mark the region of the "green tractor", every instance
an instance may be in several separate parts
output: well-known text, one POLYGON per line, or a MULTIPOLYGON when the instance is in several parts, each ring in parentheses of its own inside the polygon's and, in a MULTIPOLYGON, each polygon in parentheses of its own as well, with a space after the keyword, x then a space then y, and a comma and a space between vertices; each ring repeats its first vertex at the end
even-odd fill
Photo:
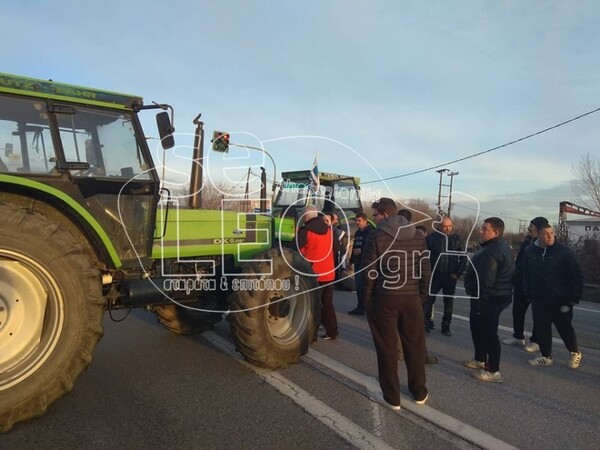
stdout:
POLYGON ((295 227, 301 217, 303 208, 309 204, 316 206, 318 210, 325 212, 332 212, 338 214, 342 227, 348 225, 349 231, 355 231, 354 217, 363 210, 360 195, 360 178, 325 172, 318 172, 319 185, 316 189, 312 182, 310 170, 282 172, 283 180, 274 191, 272 203, 272 213, 275 219, 277 233, 276 237, 282 241, 288 243, 293 241, 295 237, 295 227))
MULTIPOLYGON (((245 359, 260 367, 276 369, 298 361, 315 338, 319 323, 320 302, 310 265, 299 254, 281 243, 281 224, 266 214, 201 210, 202 165, 193 164, 189 206, 179 206, 162 188, 138 115, 148 109, 158 109, 157 124, 164 150, 173 147, 172 109, 167 105, 144 105, 140 97, 0 73, 0 431, 7 431, 17 422, 43 414, 49 404, 72 389, 75 380, 92 359, 94 349, 103 333, 102 321, 105 311, 143 307, 153 312, 164 326, 175 333, 190 334, 206 330, 224 317, 228 318, 237 347, 245 359)), ((197 117, 194 160, 203 160, 204 130, 197 117)))

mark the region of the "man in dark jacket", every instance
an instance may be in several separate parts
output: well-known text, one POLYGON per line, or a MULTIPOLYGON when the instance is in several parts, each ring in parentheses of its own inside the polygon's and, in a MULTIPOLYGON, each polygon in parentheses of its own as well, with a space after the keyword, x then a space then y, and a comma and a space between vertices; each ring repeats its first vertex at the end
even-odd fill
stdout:
POLYGON ((554 324, 570 354, 569 367, 575 369, 579 367, 582 355, 578 348, 576 335, 572 325, 573 306, 579 302, 582 296, 583 288, 583 277, 581 269, 573 251, 563 244, 556 241, 555 232, 552 226, 548 225, 538 231, 538 239, 525 251, 524 272, 523 276, 525 296, 531 298, 534 324, 541 354, 538 358, 529 361, 530 365, 543 366, 549 366, 553 364, 551 352, 552 348, 552 332, 551 325, 554 324))
POLYGON ((373 336, 378 362, 379 383, 386 403, 394 410, 400 410, 400 388, 398 375, 397 342, 399 335, 404 351, 408 382, 408 387, 417 404, 424 404, 428 397, 425 373, 425 336, 423 324, 423 303, 427 296, 430 278, 430 271, 424 239, 405 218, 397 215, 397 207, 394 201, 388 198, 381 198, 374 206, 374 217, 378 227, 372 232, 363 249, 363 288, 362 292, 369 325, 373 336))
POLYGON ((525 239, 521 244, 515 262, 515 266, 516 270, 513 282, 514 289, 513 292, 513 304, 512 308, 513 320, 513 337, 502 340, 503 343, 509 345, 520 345, 525 346, 525 350, 529 352, 536 352, 540 350, 535 335, 535 326, 533 329, 529 344, 525 345, 524 330, 525 320, 525 316, 530 303, 529 298, 524 294, 523 281, 523 265, 525 256, 525 252, 528 247, 537 237, 537 230, 543 228, 549 224, 548 220, 544 217, 537 217, 531 220, 528 229, 528 234, 525 239))
POLYGON ((368 221, 366 214, 360 213, 356 215, 355 221, 358 229, 355 234, 350 260, 350 264, 354 265, 355 280, 358 302, 357 307, 350 311, 349 314, 354 315, 365 315, 365 309, 362 300, 361 292, 362 286, 362 251, 367 238, 374 228, 368 221))
POLYGON ((337 319, 333 303, 333 285, 335 277, 334 253, 340 249, 336 245, 331 227, 325 221, 323 215, 320 215, 314 206, 306 206, 303 217, 306 224, 298 230, 297 239, 298 250, 312 265, 312 269, 318 277, 317 281, 321 287, 321 320, 326 332, 321 337, 326 340, 336 339, 338 335, 337 319))
POLYGON ((512 300, 512 281, 514 273, 514 263, 512 253, 509 245, 502 237, 504 229, 504 223, 498 216, 485 219, 480 231, 481 239, 481 248, 474 256, 471 264, 466 271, 464 284, 467 294, 471 297, 470 320, 470 328, 475 350, 474 359, 462 362, 467 367, 481 370, 472 374, 473 378, 481 381, 502 382, 502 378, 499 370, 501 347, 498 335, 499 318, 501 311, 509 305, 512 300))
POLYGON ((466 265, 465 246, 463 238, 453 231, 453 224, 451 218, 447 217, 441 221, 438 231, 434 231, 427 238, 427 248, 431 251, 430 259, 432 271, 432 277, 428 300, 425 305, 425 325, 427 333, 435 327, 432 318, 434 305, 438 292, 442 289, 444 305, 444 313, 442 319, 442 335, 451 336, 450 325, 452 318, 454 297, 458 278, 463 274, 466 265))

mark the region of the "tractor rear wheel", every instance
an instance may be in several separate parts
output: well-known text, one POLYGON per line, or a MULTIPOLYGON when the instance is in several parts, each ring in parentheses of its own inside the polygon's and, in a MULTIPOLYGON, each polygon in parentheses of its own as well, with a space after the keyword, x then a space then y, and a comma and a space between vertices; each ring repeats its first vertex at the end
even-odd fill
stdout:
POLYGON ((260 281, 264 282, 266 289, 236 289, 229 298, 230 307, 229 322, 239 350, 246 360, 257 366, 271 369, 282 368, 299 361, 300 357, 308 351, 309 344, 315 342, 320 320, 320 298, 316 278, 301 274, 312 274, 311 266, 296 252, 286 249, 282 253, 276 248, 255 256, 254 259, 272 260, 272 274, 268 276, 260 274, 269 272, 268 264, 261 262, 252 262, 244 265, 240 281, 247 280, 251 283, 260 281), (273 286, 269 286, 268 281, 274 281, 273 286))
POLYGON ((8 431, 17 422, 41 415, 52 402, 72 389, 74 381, 92 359, 92 351, 103 334, 102 319, 105 305, 101 289, 101 278, 88 252, 74 236, 42 215, 27 209, 0 203, 0 432, 8 431))

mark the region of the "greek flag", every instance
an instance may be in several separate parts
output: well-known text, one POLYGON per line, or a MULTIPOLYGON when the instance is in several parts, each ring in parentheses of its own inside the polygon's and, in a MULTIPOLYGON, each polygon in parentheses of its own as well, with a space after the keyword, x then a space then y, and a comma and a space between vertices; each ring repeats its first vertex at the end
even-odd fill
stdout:
POLYGON ((317 192, 319 188, 320 184, 319 180, 318 161, 318 157, 319 155, 317 150, 317 154, 314 160, 312 169, 310 174, 311 184, 310 188, 313 192, 317 192))

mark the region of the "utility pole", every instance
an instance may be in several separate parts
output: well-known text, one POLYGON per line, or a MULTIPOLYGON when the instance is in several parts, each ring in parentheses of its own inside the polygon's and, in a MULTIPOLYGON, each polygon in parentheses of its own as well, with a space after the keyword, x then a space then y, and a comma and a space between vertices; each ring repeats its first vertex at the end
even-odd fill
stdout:
POLYGON ((249 167, 247 177, 244 199, 245 201, 243 202, 245 210, 245 212, 249 212, 250 208, 249 193, 249 188, 251 171, 251 167, 249 167))
POLYGON ((527 227, 528 221, 523 219, 519 219, 519 234, 527 234, 527 227))
POLYGON ((439 181, 438 200, 437 205, 438 213, 441 217, 442 214, 441 205, 441 199, 442 185, 443 187, 442 180, 442 176, 444 172, 448 172, 448 169, 442 169, 435 171, 440 174, 439 181))
POLYGON ((453 177, 459 175, 459 172, 450 172, 446 175, 450 176, 450 182, 449 187, 450 189, 449 194, 448 213, 448 217, 452 216, 451 215, 452 203, 452 193, 453 177))

